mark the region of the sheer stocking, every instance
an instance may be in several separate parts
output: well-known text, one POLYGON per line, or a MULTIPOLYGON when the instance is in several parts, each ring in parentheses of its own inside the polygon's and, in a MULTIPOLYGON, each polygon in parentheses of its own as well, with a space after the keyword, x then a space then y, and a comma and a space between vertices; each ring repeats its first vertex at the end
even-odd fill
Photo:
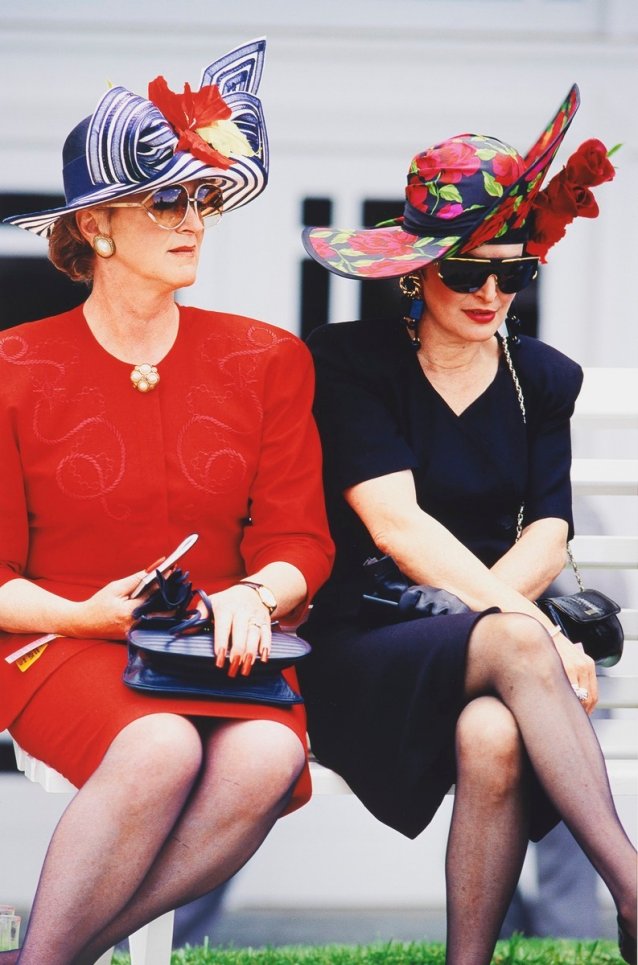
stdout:
POLYGON ((18 961, 22 965, 92 964, 106 948, 175 905, 188 901, 227 879, 254 851, 272 825, 303 762, 303 750, 297 738, 286 728, 263 720, 216 723, 214 732, 204 740, 188 720, 171 715, 154 715, 134 722, 118 735, 97 771, 73 800, 56 829, 44 865, 25 942, 18 961), (270 781, 267 770, 271 769, 279 810, 263 786, 259 789, 268 806, 259 802, 256 781, 270 781), (276 757, 282 745, 289 751, 284 765, 276 757), (215 752, 215 767, 211 766, 210 754, 215 752))
POLYGON ((637 880, 636 852, 625 833, 616 813, 599 744, 589 720, 573 692, 556 651, 540 623, 522 614, 487 615, 476 626, 469 642, 466 687, 469 696, 495 692, 511 712, 519 728, 528 757, 542 785, 581 847, 609 888, 622 920, 635 935, 637 880))
POLYGON ((97 770, 72 800, 59 822, 48 848, 23 946, 18 961, 23 965, 67 965, 101 924, 115 915, 135 890, 182 809, 201 766, 201 742, 197 731, 187 720, 173 715, 159 714, 139 719, 125 727, 112 744, 97 770))
POLYGON ((470 702, 459 718, 456 741, 457 773, 453 813, 446 859, 448 939, 446 960, 449 965, 489 965, 498 934, 518 880, 527 848, 528 824, 525 770, 527 762, 517 725, 510 711, 495 697, 480 697, 470 702))
POLYGON ((101 931, 73 961, 73 965, 91 965, 101 953, 159 915, 205 894, 230 877, 254 854, 285 807, 292 787, 304 764, 305 753, 298 739, 287 727, 268 721, 238 721, 221 724, 206 740, 204 767, 201 779, 183 814, 134 896, 118 915, 101 931))

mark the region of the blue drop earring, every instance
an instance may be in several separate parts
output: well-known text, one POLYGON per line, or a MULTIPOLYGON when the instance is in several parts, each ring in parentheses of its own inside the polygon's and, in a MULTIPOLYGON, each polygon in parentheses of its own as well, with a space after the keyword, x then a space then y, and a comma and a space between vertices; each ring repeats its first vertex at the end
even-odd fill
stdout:
POLYGON ((505 323, 510 343, 515 346, 520 345, 520 331, 522 328, 522 323, 518 316, 513 313, 509 313, 506 318, 505 323))
POLYGON ((422 291, 421 278, 417 273, 401 276, 399 283, 399 287, 407 302, 406 310, 402 320, 406 327, 411 344, 416 352, 422 346, 418 333, 418 325, 422 317, 425 305, 422 291))

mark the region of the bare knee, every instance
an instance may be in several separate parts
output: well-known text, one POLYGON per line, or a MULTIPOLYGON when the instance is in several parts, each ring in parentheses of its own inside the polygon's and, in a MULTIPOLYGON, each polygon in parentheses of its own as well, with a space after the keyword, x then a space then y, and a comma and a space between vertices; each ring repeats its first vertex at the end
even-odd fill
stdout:
POLYGON ((520 783, 524 770, 525 753, 519 730, 513 715, 497 698, 486 696, 471 701, 462 712, 457 723, 456 734, 456 747, 458 782, 468 781, 479 782, 484 792, 494 797, 503 796, 520 783))

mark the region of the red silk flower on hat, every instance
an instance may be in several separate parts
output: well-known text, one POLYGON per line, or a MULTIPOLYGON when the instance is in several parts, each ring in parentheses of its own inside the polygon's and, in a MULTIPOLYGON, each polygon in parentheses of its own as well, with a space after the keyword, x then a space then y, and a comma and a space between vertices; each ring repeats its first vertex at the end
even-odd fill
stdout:
POLYGON ((215 84, 205 86, 198 91, 193 91, 187 82, 181 95, 170 90, 164 77, 159 75, 148 87, 148 98, 161 112, 179 136, 177 150, 185 150, 201 161, 226 170, 233 164, 231 155, 252 156, 254 152, 245 136, 231 119, 232 110, 224 100, 215 84))
POLYGON ((590 188, 615 178, 615 169, 609 160, 609 155, 618 148, 608 151, 603 143, 596 139, 589 139, 582 144, 568 160, 564 168, 552 178, 547 187, 539 192, 532 205, 533 221, 532 235, 526 247, 527 253, 538 256, 544 264, 548 250, 565 235, 566 228, 577 216, 595 218, 599 213, 598 205, 590 188))

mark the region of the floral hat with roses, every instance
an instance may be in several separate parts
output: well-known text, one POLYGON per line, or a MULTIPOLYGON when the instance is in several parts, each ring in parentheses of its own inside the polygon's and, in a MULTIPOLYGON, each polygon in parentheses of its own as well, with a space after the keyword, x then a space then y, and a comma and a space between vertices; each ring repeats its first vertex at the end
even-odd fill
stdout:
POLYGON ((5 221, 47 238, 57 218, 64 214, 170 184, 205 178, 219 185, 224 212, 239 207, 254 199, 265 187, 268 174, 268 143, 261 103, 256 94, 261 79, 266 42, 262 37, 231 51, 203 70, 199 91, 193 91, 188 83, 181 94, 171 91, 162 75, 149 84, 147 99, 139 96, 120 86, 111 87, 101 98, 92 114, 70 132, 63 149, 63 175, 66 204, 59 208, 8 217, 5 221))
POLYGON ((304 247, 315 260, 337 275, 358 279, 373 279, 405 275, 439 259, 473 249, 490 241, 527 242, 526 251, 543 259, 549 247, 564 234, 564 226, 577 215, 595 217, 599 211, 589 187, 612 178, 614 171, 601 141, 586 141, 544 193, 540 188, 580 103, 578 87, 574 84, 556 114, 524 158, 514 148, 492 137, 472 134, 458 135, 423 151, 412 160, 407 177, 406 198, 403 216, 372 229, 306 228, 303 235, 304 247))

